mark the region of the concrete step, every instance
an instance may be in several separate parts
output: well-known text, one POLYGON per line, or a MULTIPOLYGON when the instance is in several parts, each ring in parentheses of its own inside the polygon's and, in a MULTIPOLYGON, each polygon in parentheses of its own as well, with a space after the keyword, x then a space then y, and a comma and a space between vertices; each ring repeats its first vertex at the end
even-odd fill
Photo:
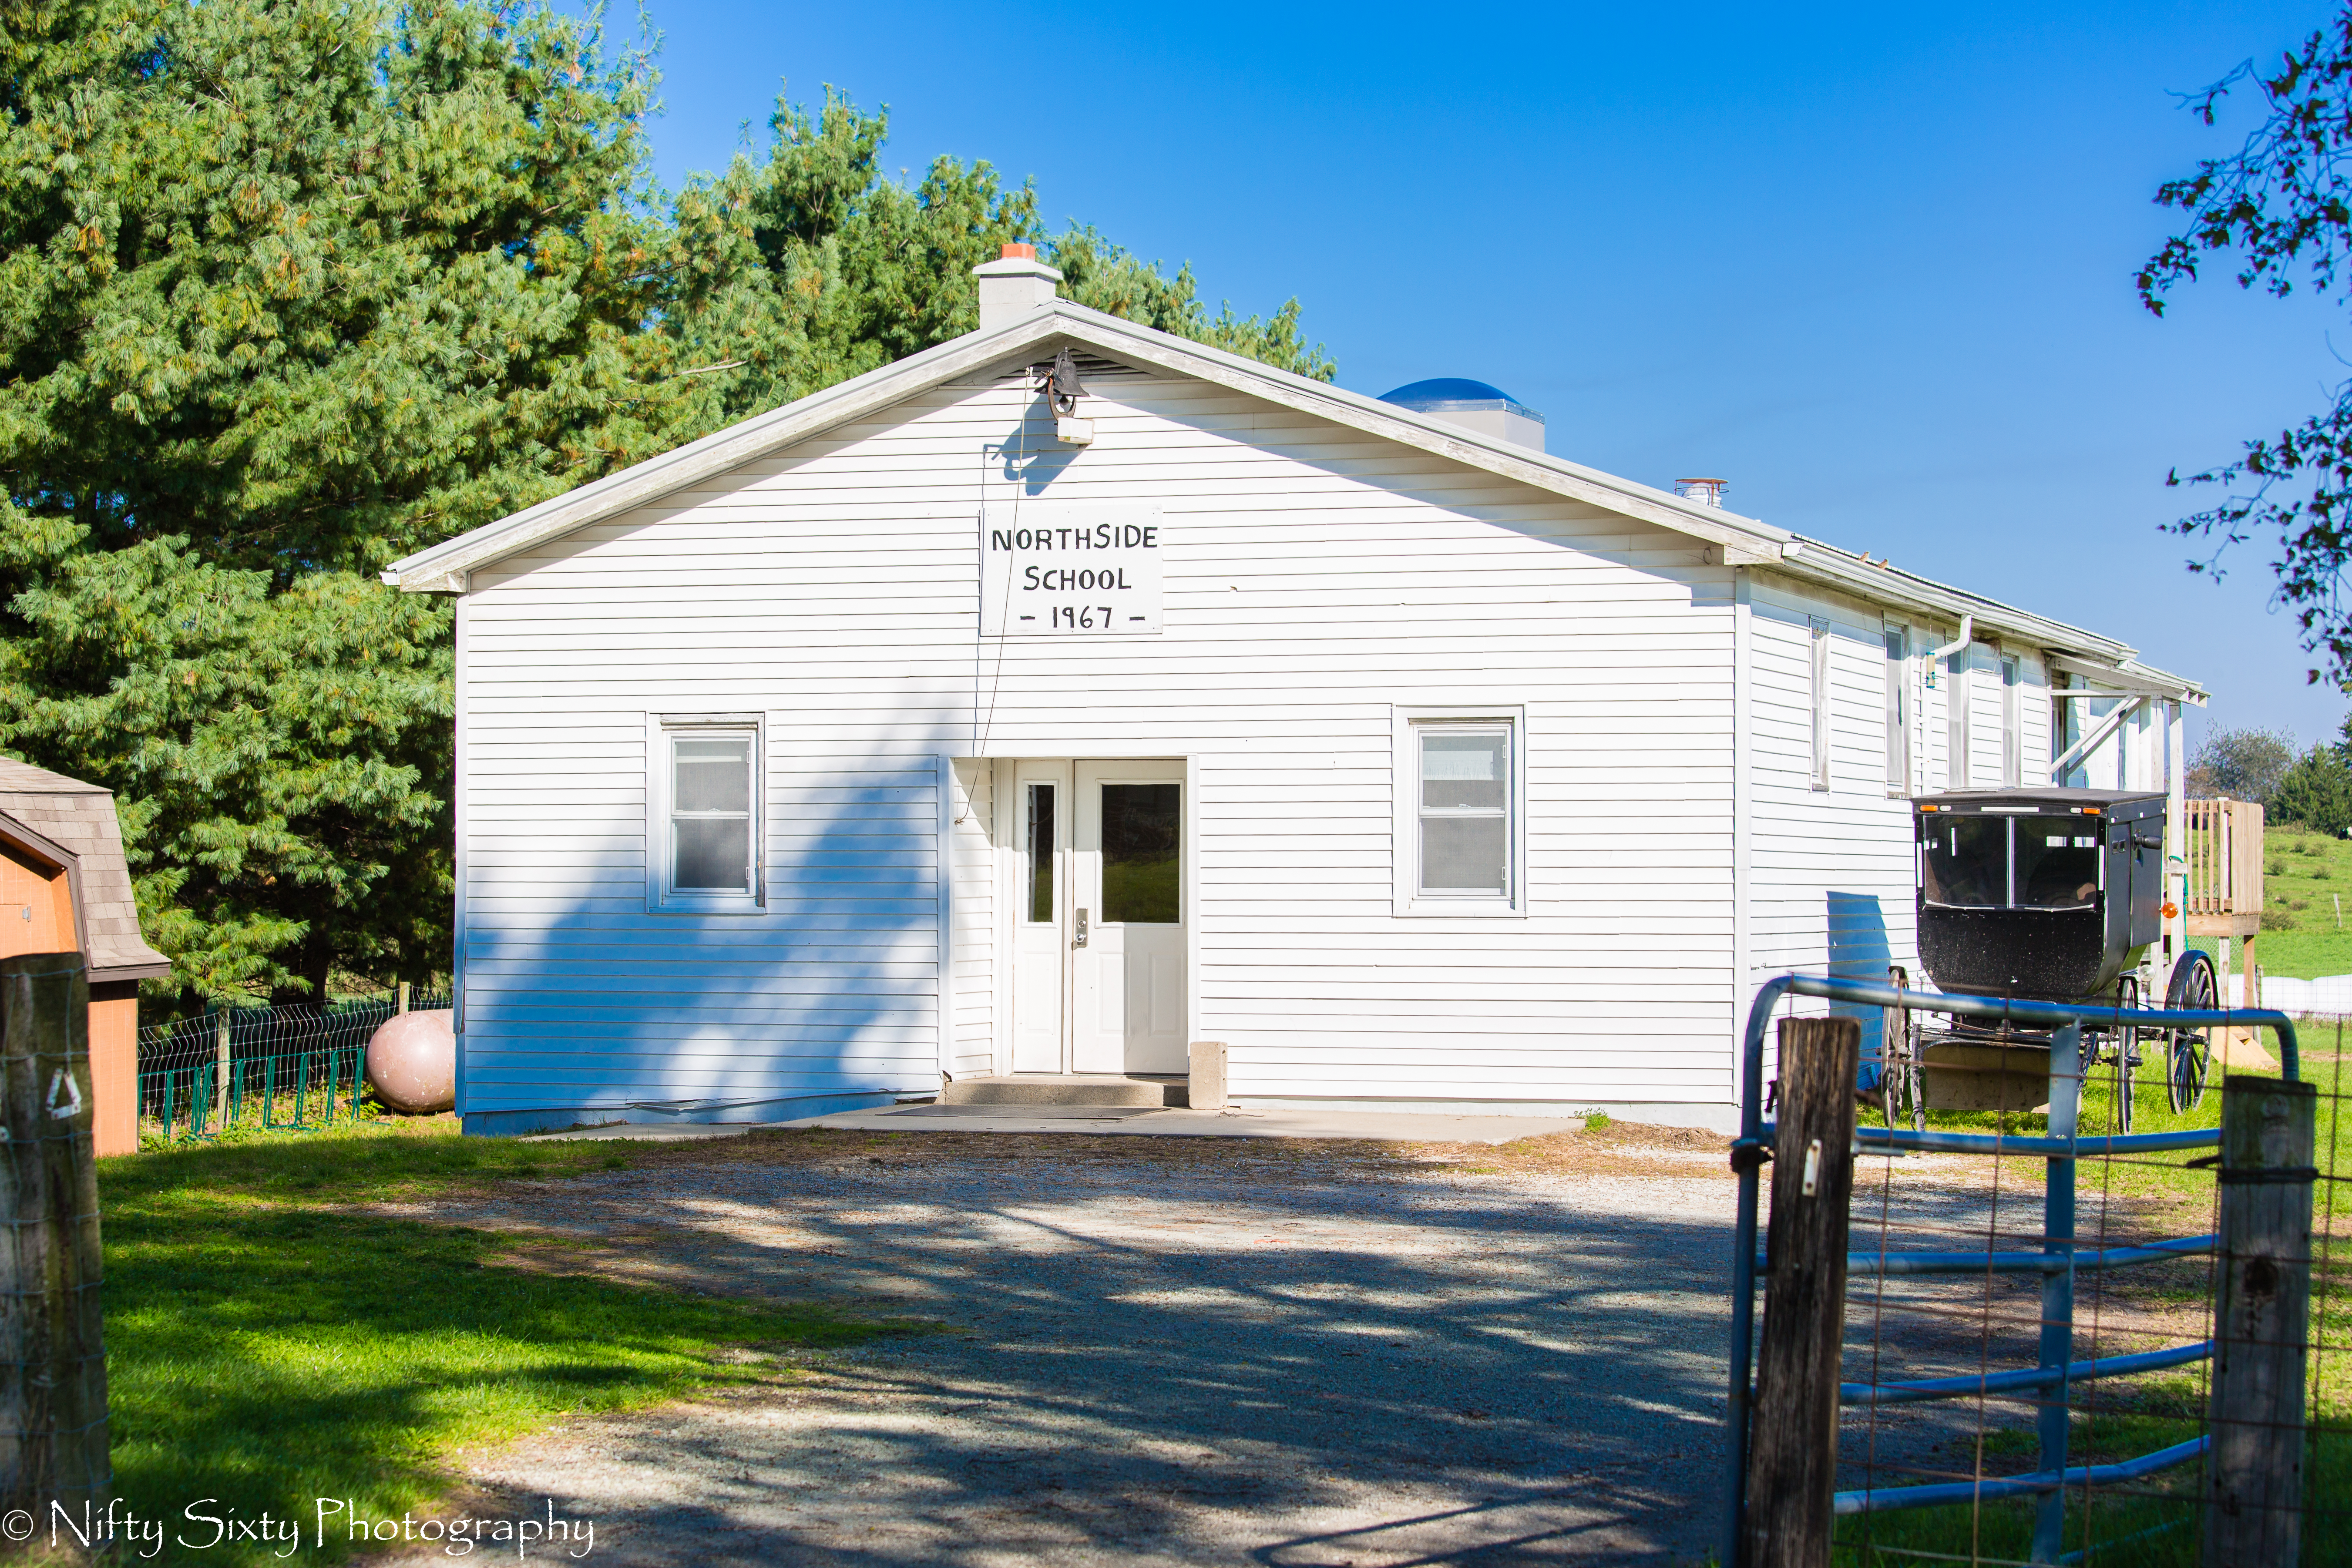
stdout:
POLYGON ((1025 1074, 957 1080, 943 1085, 937 1103, 948 1105, 1144 1107, 1155 1108, 1189 1106, 1187 1080, 1180 1076, 1069 1075, 1025 1074))

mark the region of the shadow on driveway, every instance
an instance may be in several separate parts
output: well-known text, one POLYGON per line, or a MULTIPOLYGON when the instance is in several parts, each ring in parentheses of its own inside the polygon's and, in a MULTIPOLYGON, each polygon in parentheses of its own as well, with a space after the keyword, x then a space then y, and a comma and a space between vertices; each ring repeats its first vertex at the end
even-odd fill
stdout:
POLYGON ((911 1153, 912 1139, 890 1141, 891 1157, 668 1166, 428 1207, 447 1221, 554 1232, 593 1245, 526 1253, 534 1267, 575 1267, 730 1295, 833 1300, 947 1326, 842 1356, 756 1394, 582 1424, 530 1440, 480 1465, 471 1479, 489 1492, 598 1521, 598 1562, 808 1564, 1258 1563, 1279 1568, 1388 1564, 1677 1561, 1702 1556, 1716 1527, 1731 1185, 1717 1174, 1461 1176, 1233 1144, 1191 1153, 1055 1154, 976 1159, 911 1153))

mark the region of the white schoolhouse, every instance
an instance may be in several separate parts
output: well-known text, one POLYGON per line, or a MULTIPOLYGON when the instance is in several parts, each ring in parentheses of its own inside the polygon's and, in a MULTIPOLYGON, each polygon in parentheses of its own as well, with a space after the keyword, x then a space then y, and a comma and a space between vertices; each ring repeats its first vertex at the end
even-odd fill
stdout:
POLYGON ((1914 972, 1911 794, 1973 784, 2060 782, 2179 790, 2185 681, 2137 664, 2126 644, 1931 582, 1727 510, 1713 480, 1662 491, 1545 453, 1541 419, 1487 386, 1438 383, 1372 400, 1058 300, 1053 270, 1013 248, 981 270, 981 329, 419 553, 385 574, 400 588, 457 595, 457 1101, 468 1132, 615 1120, 767 1121, 938 1093, 945 1077, 1184 1072, 1192 1041, 1224 1041, 1235 1104, 1580 1113, 1727 1125, 1741 1014, 1759 979, 1793 967, 1914 972))

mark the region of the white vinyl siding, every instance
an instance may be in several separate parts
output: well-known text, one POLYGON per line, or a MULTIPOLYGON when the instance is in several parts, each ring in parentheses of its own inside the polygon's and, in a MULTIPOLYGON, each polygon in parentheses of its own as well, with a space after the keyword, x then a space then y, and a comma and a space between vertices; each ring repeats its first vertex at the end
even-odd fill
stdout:
MULTIPOLYGON (((1890 965, 1902 964, 1917 977, 1913 898, 1910 804, 1886 788, 1887 627, 1883 609, 1759 571, 1753 587, 1751 715, 1748 737, 1751 766, 1748 970, 1741 984, 1745 994, 1768 976, 1794 970, 1882 980, 1890 965), (1815 650, 1825 649, 1829 701, 1830 789, 1815 787, 1815 650)), ((1866 1049, 1875 1050, 1874 1015, 1863 1015, 1866 1049)), ((1821 1011, 1821 1004, 1799 1004, 1799 1011, 1821 1011)))
POLYGON ((990 830, 994 813, 993 770, 983 763, 965 761, 954 764, 950 837, 953 874, 951 972, 953 983, 952 1039, 948 1070, 959 1079, 988 1075, 999 1069, 994 1033, 1005 1011, 1000 1004, 998 872, 990 830))

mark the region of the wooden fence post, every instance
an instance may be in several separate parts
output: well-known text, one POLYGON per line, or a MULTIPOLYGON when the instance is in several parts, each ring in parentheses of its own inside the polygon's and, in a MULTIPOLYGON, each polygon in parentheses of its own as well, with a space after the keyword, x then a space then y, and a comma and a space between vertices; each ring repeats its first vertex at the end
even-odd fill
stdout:
POLYGON ((2268 1568, 2298 1563, 2305 1484, 2305 1394, 2316 1087, 2306 1082, 2231 1074, 2224 1079, 2218 1258, 2206 1484, 2204 1568, 2268 1568))
POLYGON ((1779 1026, 1779 1095, 1767 1244, 1767 1289, 1757 1368, 1743 1547, 1743 1568, 1822 1568, 1829 1563, 1834 1488, 1860 1023, 1852 1017, 1784 1019, 1779 1026))
POLYGON ((83 1501, 103 1502, 110 1483, 106 1368, 102 1341, 101 1253, 93 1137, 95 1107, 87 1049, 89 988, 81 955, 72 952, 0 959, 0 1509, 25 1509, 45 1524, 53 1499, 79 1517, 83 1501))

